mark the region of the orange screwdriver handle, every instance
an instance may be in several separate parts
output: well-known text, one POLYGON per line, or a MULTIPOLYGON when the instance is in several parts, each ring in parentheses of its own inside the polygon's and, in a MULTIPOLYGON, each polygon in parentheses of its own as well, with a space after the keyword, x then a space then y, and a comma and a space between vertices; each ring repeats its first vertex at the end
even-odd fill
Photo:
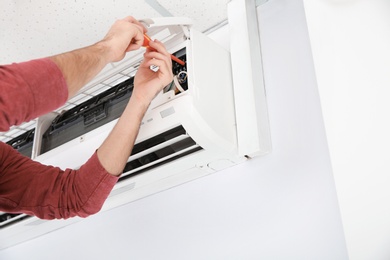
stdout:
POLYGON ((142 45, 144 47, 149 47, 149 42, 152 41, 148 35, 144 34, 144 41, 142 45))

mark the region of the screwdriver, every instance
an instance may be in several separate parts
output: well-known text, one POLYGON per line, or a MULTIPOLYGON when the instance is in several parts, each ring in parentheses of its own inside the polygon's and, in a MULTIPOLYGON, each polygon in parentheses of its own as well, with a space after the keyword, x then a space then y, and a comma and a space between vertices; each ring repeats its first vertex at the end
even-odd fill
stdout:
MULTIPOLYGON (((144 41, 142 45, 144 47, 150 48, 151 50, 155 50, 149 46, 149 42, 152 41, 148 35, 144 34, 144 41)), ((185 62, 181 60, 175 56, 171 54, 171 59, 179 64, 183 66, 185 65, 185 62)))

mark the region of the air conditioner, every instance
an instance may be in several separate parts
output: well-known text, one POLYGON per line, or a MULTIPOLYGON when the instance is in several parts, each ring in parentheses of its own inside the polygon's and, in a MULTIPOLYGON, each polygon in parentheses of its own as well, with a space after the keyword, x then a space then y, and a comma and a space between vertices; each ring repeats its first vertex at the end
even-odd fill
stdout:
MULTIPOLYGON (((191 21, 185 18, 160 18, 144 20, 149 29, 150 36, 164 42, 168 50, 186 61, 185 68, 175 64, 174 72, 178 77, 181 90, 167 88, 158 95, 149 108, 144 118, 132 153, 121 177, 101 210, 107 210, 240 163, 248 159, 252 154, 239 153, 239 145, 237 137, 237 126, 236 113, 235 107, 246 104, 235 104, 232 76, 230 53, 205 35, 191 28, 191 21)), ((59 143, 54 145, 45 139, 49 130, 62 114, 52 113, 38 119, 31 153, 33 159, 45 164, 58 166, 62 168, 78 168, 92 155, 109 133, 118 119, 108 120, 108 114, 116 108, 104 104, 88 112, 79 123, 86 130, 81 132, 75 122, 69 123, 72 127, 64 128, 60 123, 57 132, 66 135, 58 138, 59 143), (88 130, 89 125, 97 123, 97 127, 88 130)), ((80 220, 80 218, 47 221, 21 214, 1 214, 0 249, 5 248, 41 235, 80 220)), ((82 93, 90 93, 92 89, 102 86, 114 85, 119 89, 114 92, 123 91, 122 104, 126 103, 125 95, 131 95, 132 78, 142 59, 142 51, 129 54, 123 61, 109 66, 89 84, 83 88, 82 93)), ((256 152, 256 155, 267 154, 270 149, 270 143, 267 139, 256 152)), ((250 121, 253 111, 248 111, 245 120, 250 121)), ((268 125, 267 118, 264 118, 264 124, 268 125)))

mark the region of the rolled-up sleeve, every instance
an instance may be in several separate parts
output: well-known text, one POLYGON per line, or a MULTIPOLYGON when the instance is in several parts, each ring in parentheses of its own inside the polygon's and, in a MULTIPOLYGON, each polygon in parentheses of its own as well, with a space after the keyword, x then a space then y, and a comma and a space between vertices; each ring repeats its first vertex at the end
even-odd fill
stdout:
POLYGON ((63 170, 57 167, 43 165, 26 157, 23 156, 11 147, 1 142, 0 151, 0 211, 12 213, 23 213, 36 216, 43 219, 65 219, 76 216, 85 217, 97 213, 101 208, 117 181, 118 177, 110 175, 101 164, 95 152, 92 156, 80 169, 76 170, 69 169, 63 170))
MULTIPOLYGON (((36 216, 43 219, 65 219, 75 216, 86 217, 99 211, 118 179, 107 172, 101 164, 95 152, 87 162, 79 170, 67 169, 63 170, 57 167, 44 165, 20 154, 10 146, 0 142, 0 211, 12 213, 24 213, 36 216)), ((10 126, 20 124, 52 111, 64 104, 68 97, 68 90, 65 79, 56 64, 48 58, 21 63, 16 63, 0 67, 0 131, 7 131, 10 126)))
POLYGON ((59 68, 53 61, 48 58, 44 58, 21 63, 15 63, 10 65, 0 66, 0 131, 8 131, 10 126, 17 125, 30 120, 47 113, 59 107, 64 104, 68 97, 68 90, 66 82, 59 68))

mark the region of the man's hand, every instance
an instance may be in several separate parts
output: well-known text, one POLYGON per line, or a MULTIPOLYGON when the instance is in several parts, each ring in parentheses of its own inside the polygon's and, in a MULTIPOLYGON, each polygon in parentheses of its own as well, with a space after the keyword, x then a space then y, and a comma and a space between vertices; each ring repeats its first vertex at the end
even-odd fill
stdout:
POLYGON ((127 52, 138 49, 142 46, 144 38, 143 34, 148 30, 139 22, 134 18, 129 16, 127 17, 116 21, 112 26, 104 38, 104 39, 97 43, 103 46, 109 50, 108 62, 114 62, 122 60, 127 52))
POLYGON ((139 102, 148 106, 154 97, 167 85, 171 82, 173 78, 172 67, 172 63, 170 55, 167 51, 162 43, 156 40, 154 41, 150 41, 150 48, 146 48, 143 61, 140 65, 136 74, 134 81, 134 89, 132 97, 136 98, 139 102), (149 68, 152 66, 157 66, 159 70, 154 71, 149 68))

